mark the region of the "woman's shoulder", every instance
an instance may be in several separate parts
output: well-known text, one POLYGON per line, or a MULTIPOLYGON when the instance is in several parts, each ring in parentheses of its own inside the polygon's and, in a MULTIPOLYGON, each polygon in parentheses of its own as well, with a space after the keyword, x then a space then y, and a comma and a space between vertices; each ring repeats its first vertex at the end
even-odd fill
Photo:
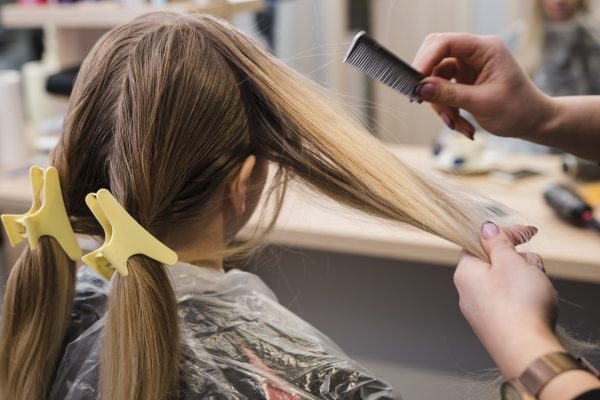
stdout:
MULTIPOLYGON (((346 355, 335 344, 317 329, 278 303, 274 294, 257 275, 236 270, 221 274, 184 267, 172 270, 178 301, 181 335, 180 398, 257 399, 279 398, 292 400, 307 399, 360 399, 364 398, 381 399, 397 398, 390 386, 379 380, 346 355)), ((51 397, 71 400, 97 397, 98 370, 106 301, 110 284, 98 277, 92 270, 84 269, 79 272, 72 330, 73 339, 67 342, 51 397)))
POLYGON ((583 44, 596 49, 600 49, 600 29, 594 24, 585 21, 580 24, 579 28, 581 33, 583 37, 583 44))
POLYGON ((368 399, 388 399, 397 398, 389 385, 379 380, 346 355, 334 342, 309 323, 278 303, 275 296, 263 281, 256 275, 234 269, 210 284, 206 282, 194 291, 187 289, 179 299, 184 361, 182 378, 187 388, 201 388, 212 393, 224 388, 229 388, 226 392, 234 398, 272 399, 363 399, 368 392, 368 399), (207 372, 212 378, 207 381, 207 372))

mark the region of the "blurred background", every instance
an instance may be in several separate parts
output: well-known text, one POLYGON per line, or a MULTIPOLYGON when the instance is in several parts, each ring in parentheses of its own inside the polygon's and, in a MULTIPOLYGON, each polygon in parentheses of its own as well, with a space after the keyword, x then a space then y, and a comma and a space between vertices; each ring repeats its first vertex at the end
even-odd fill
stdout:
MULTIPOLYGON (((497 142, 481 131, 473 143, 449 131, 426 104, 410 103, 404 96, 366 77, 341 61, 353 36, 362 29, 409 63, 426 35, 433 32, 465 32, 500 35, 541 89, 555 95, 600 94, 600 50, 597 33, 600 10, 600 0, 418 0, 199 0, 173 3, 165 0, 77 1, 24 0, 18 4, 8 0, 0 0, 0 213, 24 209, 29 201, 16 192, 14 181, 25 182, 29 162, 43 162, 58 139, 69 95, 80 64, 92 45, 104 32, 145 12, 168 9, 189 12, 206 12, 228 19, 267 47, 287 64, 320 83, 343 101, 374 133, 404 158, 451 173, 442 179, 461 177, 461 182, 517 209, 548 233, 540 249, 561 296, 561 322, 583 338, 600 339, 600 317, 596 311, 600 292, 600 238, 597 233, 562 222, 544 203, 543 193, 548 184, 565 180, 579 188, 592 208, 600 203, 600 167, 548 149, 512 141, 497 142), (491 165, 486 152, 490 147, 502 152, 491 165), (505 173, 502 183, 490 180, 493 172, 505 173), (511 170, 495 171, 499 159, 504 166, 512 164, 511 170), (528 156, 533 153, 544 154, 539 159, 528 156)), ((307 229, 301 241, 275 240, 265 253, 251 262, 250 269, 263 277, 284 304, 332 337, 344 350, 395 386, 405 399, 465 399, 464 378, 494 366, 460 314, 450 266, 454 266, 459 250, 437 241, 429 252, 392 250, 429 248, 429 239, 414 239, 411 232, 405 242, 386 242, 386 235, 363 221, 342 233, 336 242, 321 239, 318 223, 325 224, 329 215, 316 214, 323 218, 307 229), (352 234, 358 242, 348 241, 352 234)), ((16 255, 4 242, 0 266, 5 276, 16 255)))
MULTIPOLYGON (((141 13, 168 7, 191 12, 205 11, 227 17, 236 25, 262 42, 289 65, 318 81, 338 95, 385 141, 412 144, 431 144, 443 128, 441 121, 433 115, 427 106, 410 104, 404 98, 385 86, 373 83, 341 61, 351 39, 359 30, 365 30, 402 58, 410 62, 425 36, 432 32, 464 32, 499 35, 512 43, 516 54, 521 41, 528 39, 519 36, 528 24, 532 24, 531 9, 546 0, 457 0, 451 1, 421 0, 417 2, 406 0, 235 0, 230 3, 238 6, 214 6, 209 3, 228 4, 226 0, 202 0, 184 3, 166 3, 162 0, 154 0, 152 5, 140 0, 124 0, 120 3, 105 1, 95 3, 75 4, 69 0, 50 10, 38 7, 21 7, 27 3, 44 3, 48 0, 23 0, 23 4, 7 6, 12 0, 0 0, 0 4, 5 4, 0 13, 0 70, 13 69, 20 72, 22 113, 26 122, 28 151, 51 146, 50 137, 58 132, 69 83, 72 79, 80 62, 96 39, 109 28, 124 22, 141 13), (127 4, 129 9, 112 6, 127 4), (48 75, 54 78, 48 83, 48 75)), ((594 36, 600 11, 596 0, 584 2, 589 9, 579 15, 594 36)), ((575 1, 558 0, 558 3, 579 3, 575 1)), ((10 113, 16 120, 19 113, 10 113)))

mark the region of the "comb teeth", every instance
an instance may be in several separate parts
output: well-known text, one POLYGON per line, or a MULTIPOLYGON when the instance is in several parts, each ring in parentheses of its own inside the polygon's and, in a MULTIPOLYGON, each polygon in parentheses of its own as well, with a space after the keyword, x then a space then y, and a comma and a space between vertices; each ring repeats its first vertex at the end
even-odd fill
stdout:
POLYGON ((385 48, 364 32, 360 32, 355 37, 349 48, 343 61, 353 66, 367 75, 383 83, 406 96, 412 101, 418 101, 419 98, 415 90, 417 85, 424 78, 421 74, 405 62, 385 48))

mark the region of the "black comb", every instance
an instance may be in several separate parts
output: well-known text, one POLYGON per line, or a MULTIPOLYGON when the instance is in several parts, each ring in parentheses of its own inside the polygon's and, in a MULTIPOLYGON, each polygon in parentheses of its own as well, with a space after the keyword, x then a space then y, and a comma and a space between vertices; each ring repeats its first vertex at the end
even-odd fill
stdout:
POLYGON ((384 47, 371 37, 364 32, 360 32, 354 38, 344 58, 344 63, 348 63, 372 78, 377 80, 408 97, 412 101, 419 101, 419 97, 415 90, 418 84, 424 77, 409 65, 384 47))

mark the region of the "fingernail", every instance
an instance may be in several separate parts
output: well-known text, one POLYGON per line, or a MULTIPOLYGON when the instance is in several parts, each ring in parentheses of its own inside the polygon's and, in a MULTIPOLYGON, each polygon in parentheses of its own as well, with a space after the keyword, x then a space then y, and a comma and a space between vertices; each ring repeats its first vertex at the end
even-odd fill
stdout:
POLYGON ((532 236, 533 236, 537 234, 539 230, 538 229, 537 227, 533 226, 528 226, 529 231, 530 229, 531 235, 532 236))
POLYGON ((426 82, 428 83, 423 83, 418 85, 415 89, 416 93, 418 94, 421 99, 426 100, 431 99, 435 96, 436 92, 436 90, 435 86, 431 83, 426 82))
POLYGON ((447 114, 446 113, 442 113, 441 116, 441 118, 446 125, 452 130, 454 130, 455 126, 454 127, 454 122, 451 117, 447 114))
POLYGON ((546 273, 546 272, 543 260, 540 260, 537 265, 537 267, 542 273, 546 273))
POLYGON ((467 138, 473 141, 474 141, 474 138, 475 132, 473 128, 468 127, 466 128, 464 133, 467 138))
POLYGON ((492 222, 490 221, 486 221, 482 226, 481 232, 484 239, 490 239, 496 236, 500 232, 498 227, 492 222))

